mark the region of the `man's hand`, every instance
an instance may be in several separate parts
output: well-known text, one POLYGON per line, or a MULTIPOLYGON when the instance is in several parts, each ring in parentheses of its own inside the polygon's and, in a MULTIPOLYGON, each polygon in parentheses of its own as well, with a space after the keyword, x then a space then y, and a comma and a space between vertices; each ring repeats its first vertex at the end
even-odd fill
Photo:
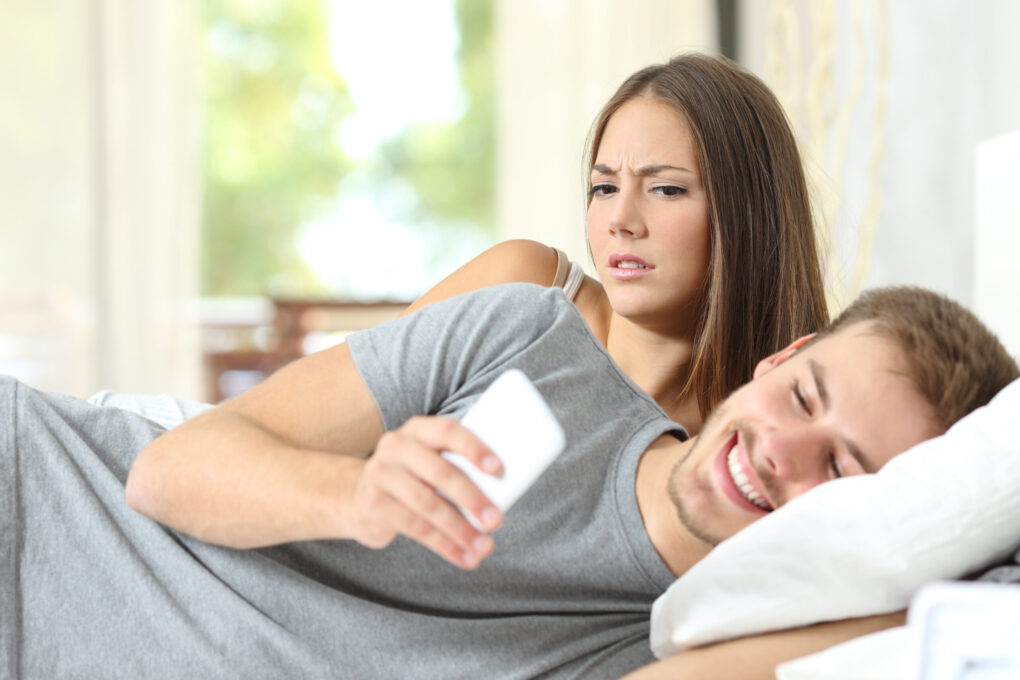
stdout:
POLYGON ((459 454, 486 473, 498 475, 502 469, 501 461, 472 432, 452 419, 433 416, 420 416, 408 420, 401 428, 383 434, 374 452, 366 461, 353 493, 353 515, 348 535, 369 548, 385 548, 399 533, 413 539, 453 564, 466 569, 475 569, 493 550, 492 538, 474 528, 454 505, 461 507, 474 516, 480 526, 491 531, 501 524, 502 514, 461 470, 440 455, 443 450, 459 454))

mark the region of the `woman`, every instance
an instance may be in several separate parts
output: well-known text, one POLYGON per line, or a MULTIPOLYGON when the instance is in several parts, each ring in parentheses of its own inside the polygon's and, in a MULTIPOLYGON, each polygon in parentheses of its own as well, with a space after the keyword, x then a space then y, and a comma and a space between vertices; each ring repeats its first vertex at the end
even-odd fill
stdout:
MULTIPOLYGON (((733 389, 750 379, 755 362, 827 323, 827 311, 806 183, 796 143, 780 104, 761 80, 725 58, 690 53, 636 72, 623 83, 596 118, 587 144, 588 187, 587 233, 589 246, 600 281, 574 274, 580 284, 573 299, 597 337, 625 372, 678 422, 696 434, 706 413, 733 389)), ((561 252, 532 241, 515 240, 498 244, 457 270, 409 307, 408 311, 470 289, 511 281, 564 285, 566 266, 561 252)))

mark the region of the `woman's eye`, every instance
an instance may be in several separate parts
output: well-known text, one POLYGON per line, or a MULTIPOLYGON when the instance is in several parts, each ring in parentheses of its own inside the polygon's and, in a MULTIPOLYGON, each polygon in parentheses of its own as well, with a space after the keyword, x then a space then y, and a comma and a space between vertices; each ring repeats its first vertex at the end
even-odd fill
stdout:
POLYGON ((653 187, 652 191, 660 193, 660 195, 667 197, 674 197, 684 195, 688 193, 686 188, 680 186, 670 185, 665 185, 661 186, 653 187))
POLYGON ((616 189, 613 185, 607 184, 597 184, 592 186, 589 192, 588 191, 589 196, 606 196, 615 193, 616 189))

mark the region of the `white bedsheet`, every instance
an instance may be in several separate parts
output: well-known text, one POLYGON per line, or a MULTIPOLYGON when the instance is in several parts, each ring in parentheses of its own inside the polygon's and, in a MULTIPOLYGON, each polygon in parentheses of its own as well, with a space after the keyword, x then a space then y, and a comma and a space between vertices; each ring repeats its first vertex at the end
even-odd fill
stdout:
POLYGON ((138 394, 129 394, 103 390, 89 397, 87 401, 95 405, 120 408, 139 414, 167 429, 171 428, 198 414, 210 409, 214 405, 192 401, 177 399, 168 395, 138 394))
POLYGON ((918 628, 902 626, 854 639, 809 656, 779 665, 776 671, 776 680, 912 680, 919 641, 918 628))

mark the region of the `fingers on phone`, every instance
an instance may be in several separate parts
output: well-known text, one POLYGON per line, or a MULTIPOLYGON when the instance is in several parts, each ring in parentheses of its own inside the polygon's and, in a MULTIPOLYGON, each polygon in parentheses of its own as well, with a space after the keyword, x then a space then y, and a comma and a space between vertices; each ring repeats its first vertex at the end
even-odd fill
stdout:
MULTIPOLYGON (((471 479, 458 468, 441 456, 415 456, 419 476, 457 505, 470 513, 485 530, 491 531, 499 527, 502 521, 502 514, 478 488, 471 479)), ((498 476, 503 474, 503 465, 495 454, 476 435, 456 421, 448 418, 423 417, 410 419, 407 425, 425 447, 434 451, 446 450, 458 454, 471 462, 482 471, 498 476)))
POLYGON ((491 531, 498 528, 502 520, 502 514, 499 510, 461 469, 443 457, 434 456, 420 459, 418 473, 425 483, 438 490, 451 502, 471 514, 485 530, 491 531))
POLYGON ((366 472, 371 475, 373 484, 395 503, 375 510, 384 510, 395 528, 457 565, 466 568, 474 568, 492 551, 492 539, 474 528, 451 502, 461 505, 481 519, 483 527, 496 528, 501 520, 501 514, 462 471, 415 438, 385 435, 391 440, 384 443, 387 453, 366 465, 366 472))
POLYGON ((482 471, 495 476, 503 475, 503 466, 497 455, 478 438, 475 434, 455 420, 442 417, 417 417, 409 420, 408 425, 415 433, 422 443, 436 450, 447 450, 461 455, 482 471))

